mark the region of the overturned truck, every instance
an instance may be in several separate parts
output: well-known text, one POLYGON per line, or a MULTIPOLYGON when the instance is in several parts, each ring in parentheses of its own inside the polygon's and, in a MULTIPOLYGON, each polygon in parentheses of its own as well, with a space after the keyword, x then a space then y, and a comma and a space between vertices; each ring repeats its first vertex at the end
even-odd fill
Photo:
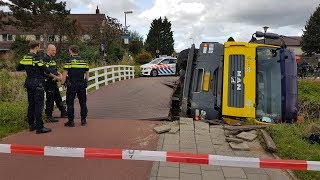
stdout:
MULTIPOLYGON (((178 63, 181 69, 180 75, 182 89, 181 92, 181 105, 182 115, 192 117, 199 120, 199 116, 205 114, 206 119, 221 119, 225 117, 235 119, 253 119, 257 122, 296 122, 298 110, 297 99, 297 67, 296 58, 294 54, 283 42, 281 46, 230 41, 223 44, 212 42, 203 42, 197 50, 193 44, 190 49, 183 51, 178 58, 178 63)), ((283 37, 276 34, 257 32, 253 35, 257 37, 270 38, 274 39, 283 37)))

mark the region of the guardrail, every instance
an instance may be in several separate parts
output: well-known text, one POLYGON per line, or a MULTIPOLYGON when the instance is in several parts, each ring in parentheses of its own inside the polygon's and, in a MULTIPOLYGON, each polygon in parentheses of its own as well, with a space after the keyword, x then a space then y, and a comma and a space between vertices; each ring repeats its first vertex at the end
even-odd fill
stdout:
MULTIPOLYGON (((87 92, 92 89, 98 90, 99 89, 101 85, 107 85, 115 82, 134 78, 134 66, 118 65, 114 65, 112 66, 108 66, 100 67, 92 69, 89 70, 90 76, 87 89, 87 92)), ((64 90, 61 86, 59 89, 60 92, 64 90)), ((64 101, 66 100, 66 96, 63 96, 62 99, 64 101)))

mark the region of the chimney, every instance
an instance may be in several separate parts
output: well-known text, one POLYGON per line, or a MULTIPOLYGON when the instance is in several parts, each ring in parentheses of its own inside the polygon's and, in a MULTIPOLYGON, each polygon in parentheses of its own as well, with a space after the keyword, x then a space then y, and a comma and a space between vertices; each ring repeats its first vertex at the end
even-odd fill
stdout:
POLYGON ((100 14, 100 10, 99 9, 97 5, 96 14, 100 14))

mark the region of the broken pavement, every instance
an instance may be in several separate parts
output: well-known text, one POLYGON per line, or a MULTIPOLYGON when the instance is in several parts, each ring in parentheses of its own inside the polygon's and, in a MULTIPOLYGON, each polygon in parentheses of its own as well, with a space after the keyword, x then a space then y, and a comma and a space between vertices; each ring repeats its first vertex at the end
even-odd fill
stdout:
MULTIPOLYGON (((207 154, 218 155, 245 157, 268 158, 273 158, 273 156, 265 151, 257 138, 250 142, 244 141, 235 137, 243 131, 238 130, 232 131, 223 129, 224 125, 210 125, 207 123, 199 121, 193 121, 193 119, 187 118, 180 118, 180 121, 163 123, 162 125, 168 125, 172 127, 180 126, 180 130, 175 134, 164 133, 160 134, 160 138, 158 144, 158 151, 182 152, 187 153, 207 154), (235 150, 231 146, 237 146, 235 150), (239 144, 232 141, 233 140, 239 142, 239 144), (231 145, 227 141, 231 141, 231 145)), ((196 179, 208 180, 213 178, 218 179, 269 179, 273 180, 278 179, 290 179, 288 175, 282 170, 261 169, 245 168, 235 168, 206 165, 197 165, 180 163, 164 162, 154 162, 151 174, 150 180, 161 179, 182 179, 180 180, 189 179, 196 179)), ((246 129, 250 133, 258 133, 255 131, 249 131, 253 129, 246 129)))

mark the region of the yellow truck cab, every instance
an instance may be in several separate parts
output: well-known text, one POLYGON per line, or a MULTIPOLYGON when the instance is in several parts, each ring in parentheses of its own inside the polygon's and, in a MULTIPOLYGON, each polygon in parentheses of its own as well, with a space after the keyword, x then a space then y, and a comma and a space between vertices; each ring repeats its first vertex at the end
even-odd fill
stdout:
POLYGON ((201 44, 198 52, 194 46, 190 49, 183 87, 182 106, 182 112, 193 117, 200 114, 195 112, 205 112, 207 119, 220 119, 224 117, 251 119, 251 118, 266 122, 292 122, 296 121, 297 115, 297 74, 295 56, 292 51, 284 46, 284 47, 242 42, 227 42, 223 45, 216 42, 205 42, 201 44))

